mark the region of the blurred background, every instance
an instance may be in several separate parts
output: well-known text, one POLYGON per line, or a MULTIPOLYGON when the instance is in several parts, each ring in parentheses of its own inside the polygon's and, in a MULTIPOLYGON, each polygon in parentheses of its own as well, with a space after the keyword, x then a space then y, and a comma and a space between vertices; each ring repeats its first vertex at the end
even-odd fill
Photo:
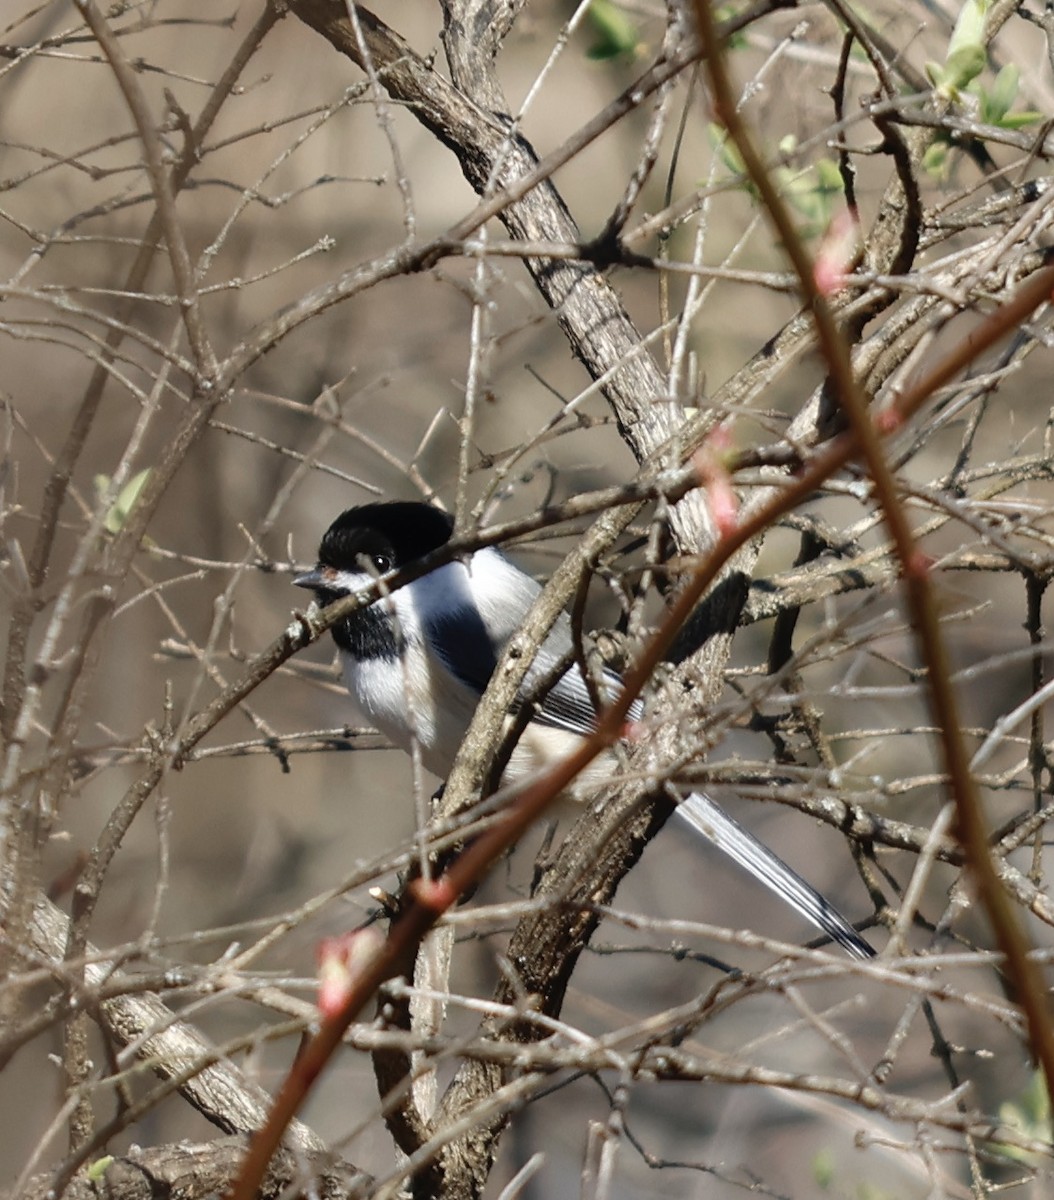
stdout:
MULTIPOLYGON (((455 507, 461 461, 469 466, 464 499, 493 523, 634 475, 636 463, 527 273, 513 256, 446 257, 430 270, 397 275, 312 315, 241 372, 161 499, 104 634, 70 769, 40 855, 40 883, 67 909, 72 878, 156 740, 172 736, 281 631, 306 599, 289 584, 339 510, 380 497, 427 497, 455 507)), ((154 208, 140 138, 110 66, 72 6, 5 4, 0 83, 4 603, 20 597, 46 485, 110 330, 126 327, 62 509, 30 662, 108 481, 124 462, 133 477, 165 460, 195 398, 171 272, 162 250, 134 298, 123 293, 154 208)), ((270 676, 162 785, 132 825, 107 876, 91 936, 95 946, 129 950, 129 967, 216 965, 288 919, 289 930, 250 965, 257 977, 310 1001, 318 940, 359 924, 374 907, 368 887, 396 888, 392 862, 413 843, 415 786, 407 758, 366 736, 337 678, 328 638, 270 676)), ((209 339, 221 364, 284 311, 406 243, 443 234, 476 204, 453 155, 398 104, 380 104, 359 70, 291 14, 265 37, 207 135, 176 202, 209 339)), ((688 348, 677 402, 690 408, 724 389, 736 448, 775 442, 823 377, 814 352, 793 354, 753 392, 730 387, 797 309, 780 250, 718 136, 698 77, 679 78, 651 172, 628 228, 683 202, 685 215, 656 226, 633 249, 707 272, 612 268, 610 276, 664 371, 678 334, 688 348)), ((942 572, 937 580, 969 735, 977 740, 1035 688, 1048 643, 1029 645, 1026 585, 1008 546, 1050 565, 1049 351, 1010 364, 1011 380, 909 430, 894 443, 928 555, 987 570, 942 572), (929 499, 962 465, 953 520, 929 499)), ((924 830, 944 802, 916 654, 889 571, 865 593, 820 597, 802 611, 795 644, 811 647, 794 679, 763 695, 771 621, 738 635, 712 763, 765 764, 799 796, 841 793, 924 830), (789 687, 816 713, 840 772, 781 772, 758 713, 784 711, 789 687)), ((891 1121, 807 1090, 633 1082, 612 1196, 912 1196, 969 1193, 969 1173, 959 1134, 891 1121), (955 1153, 936 1166, 920 1147, 946 1137, 955 1153)), ((759 972, 774 954, 664 924, 677 918, 802 943, 811 933, 718 856, 669 825, 618 894, 627 921, 606 921, 573 979, 563 1019, 595 1035, 709 994, 725 976, 705 956, 759 972)), ((889 982, 819 970, 787 987, 757 987, 712 1008, 689 1042, 718 1061, 861 1080, 888 1051, 896 1090, 932 1103, 948 1090, 911 992, 889 982)), ((797 216, 814 250, 840 201, 824 184, 839 143, 872 150, 877 138, 860 105, 876 86, 864 55, 847 59, 843 124, 836 129, 829 91, 838 68, 841 35, 829 10, 820 4, 772 14, 737 37, 730 56, 748 120, 799 202, 797 216)), ((513 113, 537 85, 521 126, 540 155, 557 147, 636 79, 658 52, 669 15, 661 5, 594 6, 593 15, 544 2, 525 7, 500 53, 500 77, 513 113)), ((261 9, 158 0, 109 13, 171 165, 187 152, 186 134, 261 9)), ((949 993, 974 996, 945 1013, 976 1108, 993 1113, 1023 1096, 1031 1075, 989 960, 983 920, 959 914, 964 956, 939 976, 949 993)), ((591 1123, 610 1121, 612 1079, 557 1077, 548 1093, 515 1116, 491 1184, 493 1195, 538 1150, 546 1160, 525 1195, 563 1194, 578 1186, 591 1123)), ((0 1185, 62 1159, 66 1135, 50 1126, 63 1100, 58 1022, 11 1057, 0 1077, 0 1185)), ((715 794, 854 919, 874 912, 842 836, 790 807, 755 803, 769 783, 715 794)), ((348 1050, 333 1065, 303 1117, 362 1169, 383 1173, 395 1162, 367 1055, 348 1050)), ((554 178, 586 240, 600 232, 640 161, 653 110, 646 103, 574 157, 554 178)), ((272 1092, 296 1051, 295 1039, 253 1042, 275 1017, 257 1002, 188 989, 171 997, 213 1040, 244 1039, 235 1061, 272 1092)), ((916 73, 946 60, 956 6, 869 4, 868 21, 916 73)), ((1050 115, 1050 72, 1042 30, 1017 18, 1002 29, 981 77, 990 91, 1006 62, 1018 66, 1013 108, 1050 115)), ((857 555, 889 553, 869 490, 846 484, 803 510, 857 555)), ((1006 194, 953 147, 924 173, 927 224, 1006 194)), ((1029 762, 1026 723, 985 767, 993 828, 1029 806, 1045 786, 1029 762)), ((469 997, 490 995, 507 929, 463 921, 452 986, 469 997)), ((959 261, 992 253, 980 220, 923 247, 916 290, 937 289, 959 261)), ((114 1141, 114 1148, 211 1136, 211 1128, 182 1101, 170 1098, 114 1141)), ((77 610, 63 629, 25 761, 46 764, 65 660, 76 648, 77 610)), ((410 3, 385 14, 419 57, 443 63, 438 9, 410 3)), ((490 878, 473 905, 526 897, 541 831, 490 878)), ((857 190, 865 230, 894 172, 888 156, 857 154, 857 190)), ((510 548, 519 564, 545 579, 582 527, 510 548)), ((779 583, 796 562, 800 524, 767 538, 757 577, 779 583)), ((1043 159, 1009 144, 989 146, 1001 180, 1045 182, 1043 159)), ((892 900, 910 878, 914 858, 886 852, 878 878, 892 900)), ((590 597, 590 626, 621 622, 618 593, 597 582, 590 597)), ((934 921, 958 872, 937 867, 921 908, 934 921)), ((647 521, 626 537, 613 576, 639 568, 647 521)), ((51 993, 44 980, 10 992, 6 1020, 51 993)), ((467 1033, 479 1018, 454 1006, 449 1029, 467 1033)), ((933 354, 966 329, 959 323, 919 352, 933 354)), ((100 1087, 96 1110, 109 1116, 115 1098, 100 1087)), ((1014 1178, 1021 1165, 990 1168, 992 1179, 1014 1178)))

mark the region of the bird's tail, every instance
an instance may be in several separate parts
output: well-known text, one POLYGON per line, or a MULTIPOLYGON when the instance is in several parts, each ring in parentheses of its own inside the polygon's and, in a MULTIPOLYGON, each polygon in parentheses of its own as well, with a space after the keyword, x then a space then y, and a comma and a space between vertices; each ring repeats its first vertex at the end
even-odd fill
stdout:
POLYGON ((703 793, 693 793, 679 803, 677 811, 684 820, 793 909, 827 935, 851 956, 860 959, 870 959, 877 953, 837 909, 797 873, 703 793))

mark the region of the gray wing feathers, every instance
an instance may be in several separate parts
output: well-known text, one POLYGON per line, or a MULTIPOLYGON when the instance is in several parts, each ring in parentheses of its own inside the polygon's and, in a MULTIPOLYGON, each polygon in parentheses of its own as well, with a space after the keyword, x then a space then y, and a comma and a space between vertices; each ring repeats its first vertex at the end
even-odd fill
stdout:
MULTIPOLYGON (((447 578, 445 604, 423 615, 442 658, 454 675, 477 692, 483 692, 504 644, 516 631, 541 588, 536 582, 515 568, 496 550, 481 550, 473 558, 471 591, 466 577, 456 569, 442 568, 447 578), (451 639, 457 633, 459 653, 454 653, 451 639), (447 618, 457 608, 457 619, 451 623, 447 618)), ((876 952, 823 896, 705 795, 696 792, 679 804, 677 812, 689 824, 798 913, 857 959, 870 959, 876 952)), ((595 726, 597 708, 576 663, 553 684, 534 719, 539 723, 574 733, 588 734, 595 726)), ((549 677, 573 645, 570 621, 565 613, 559 617, 539 651, 525 681, 525 694, 549 677)), ((617 675, 606 671, 601 682, 602 701, 614 698, 622 684, 617 675)), ((643 706, 636 700, 629 711, 630 720, 639 720, 643 706)))
POLYGON ((831 938, 851 956, 863 960, 874 958, 876 951, 855 930, 836 908, 792 869, 708 797, 694 792, 678 805, 677 812, 685 821, 803 917, 831 938))
MULTIPOLYGON (((546 695, 535 719, 544 724, 586 735, 592 732, 596 725, 597 708, 593 696, 582 675, 581 669, 576 662, 558 680, 546 695)), ((600 704, 608 704, 618 696, 622 686, 621 678, 609 671, 604 671, 597 688, 600 704)), ((636 720, 641 716, 642 704, 634 700, 630 710, 630 720, 636 720)), ((529 688, 536 669, 532 668, 526 680, 529 688)), ((545 669, 537 672, 537 679, 545 678, 545 669)))
MULTIPOLYGON (((680 803, 677 810, 683 819, 805 919, 829 936, 850 955, 862 959, 874 957, 875 951, 853 928, 837 909, 790 867, 705 795, 695 792, 680 803)), ((562 677, 549 693, 537 718, 539 722, 585 734, 593 729, 596 711, 577 664, 562 677)), ((621 682, 615 674, 605 673, 604 683, 616 694, 621 682)), ((640 719, 641 704, 635 701, 630 711, 630 719, 640 719)))

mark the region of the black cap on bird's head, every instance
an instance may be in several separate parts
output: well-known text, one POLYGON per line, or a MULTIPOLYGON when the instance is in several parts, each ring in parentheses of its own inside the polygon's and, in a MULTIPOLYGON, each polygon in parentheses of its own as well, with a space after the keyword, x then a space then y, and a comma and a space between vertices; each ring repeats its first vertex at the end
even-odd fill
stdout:
POLYGON ((420 559, 445 544, 453 532, 453 519, 439 508, 423 502, 393 501, 362 505, 347 510, 334 520, 322 537, 316 568, 293 579, 295 585, 314 590, 322 603, 327 603, 343 592, 333 587, 336 572, 362 574, 365 559, 377 573, 382 574, 420 559))
MULTIPOLYGON (((379 575, 410 564, 446 544, 453 531, 453 518, 438 508, 427 503, 395 501, 369 504, 348 509, 335 519, 322 537, 316 567, 292 579, 295 585, 312 590, 322 608, 350 594, 368 578, 371 571, 379 575)), ((358 609, 333 626, 331 632, 339 647, 359 658, 395 658, 398 644, 390 622, 373 605, 358 609)))
POLYGON ((389 570, 407 565, 447 543, 453 530, 453 520, 447 513, 427 503, 395 501, 365 505, 346 510, 332 523, 323 536, 319 551, 319 563, 345 570, 355 569, 360 556, 383 559, 386 565, 374 564, 377 569, 389 570))

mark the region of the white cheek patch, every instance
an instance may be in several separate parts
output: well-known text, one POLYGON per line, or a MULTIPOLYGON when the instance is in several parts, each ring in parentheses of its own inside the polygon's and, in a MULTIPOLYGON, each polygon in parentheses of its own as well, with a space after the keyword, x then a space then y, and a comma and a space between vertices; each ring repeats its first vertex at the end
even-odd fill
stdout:
POLYGON ((404 618, 418 626, 421 621, 429 622, 474 606, 472 592, 467 569, 461 562, 453 562, 440 567, 391 596, 399 619, 404 618))
POLYGON ((352 593, 356 593, 366 588, 372 581, 372 577, 365 572, 340 570, 333 568, 327 568, 325 586, 330 590, 352 593))

